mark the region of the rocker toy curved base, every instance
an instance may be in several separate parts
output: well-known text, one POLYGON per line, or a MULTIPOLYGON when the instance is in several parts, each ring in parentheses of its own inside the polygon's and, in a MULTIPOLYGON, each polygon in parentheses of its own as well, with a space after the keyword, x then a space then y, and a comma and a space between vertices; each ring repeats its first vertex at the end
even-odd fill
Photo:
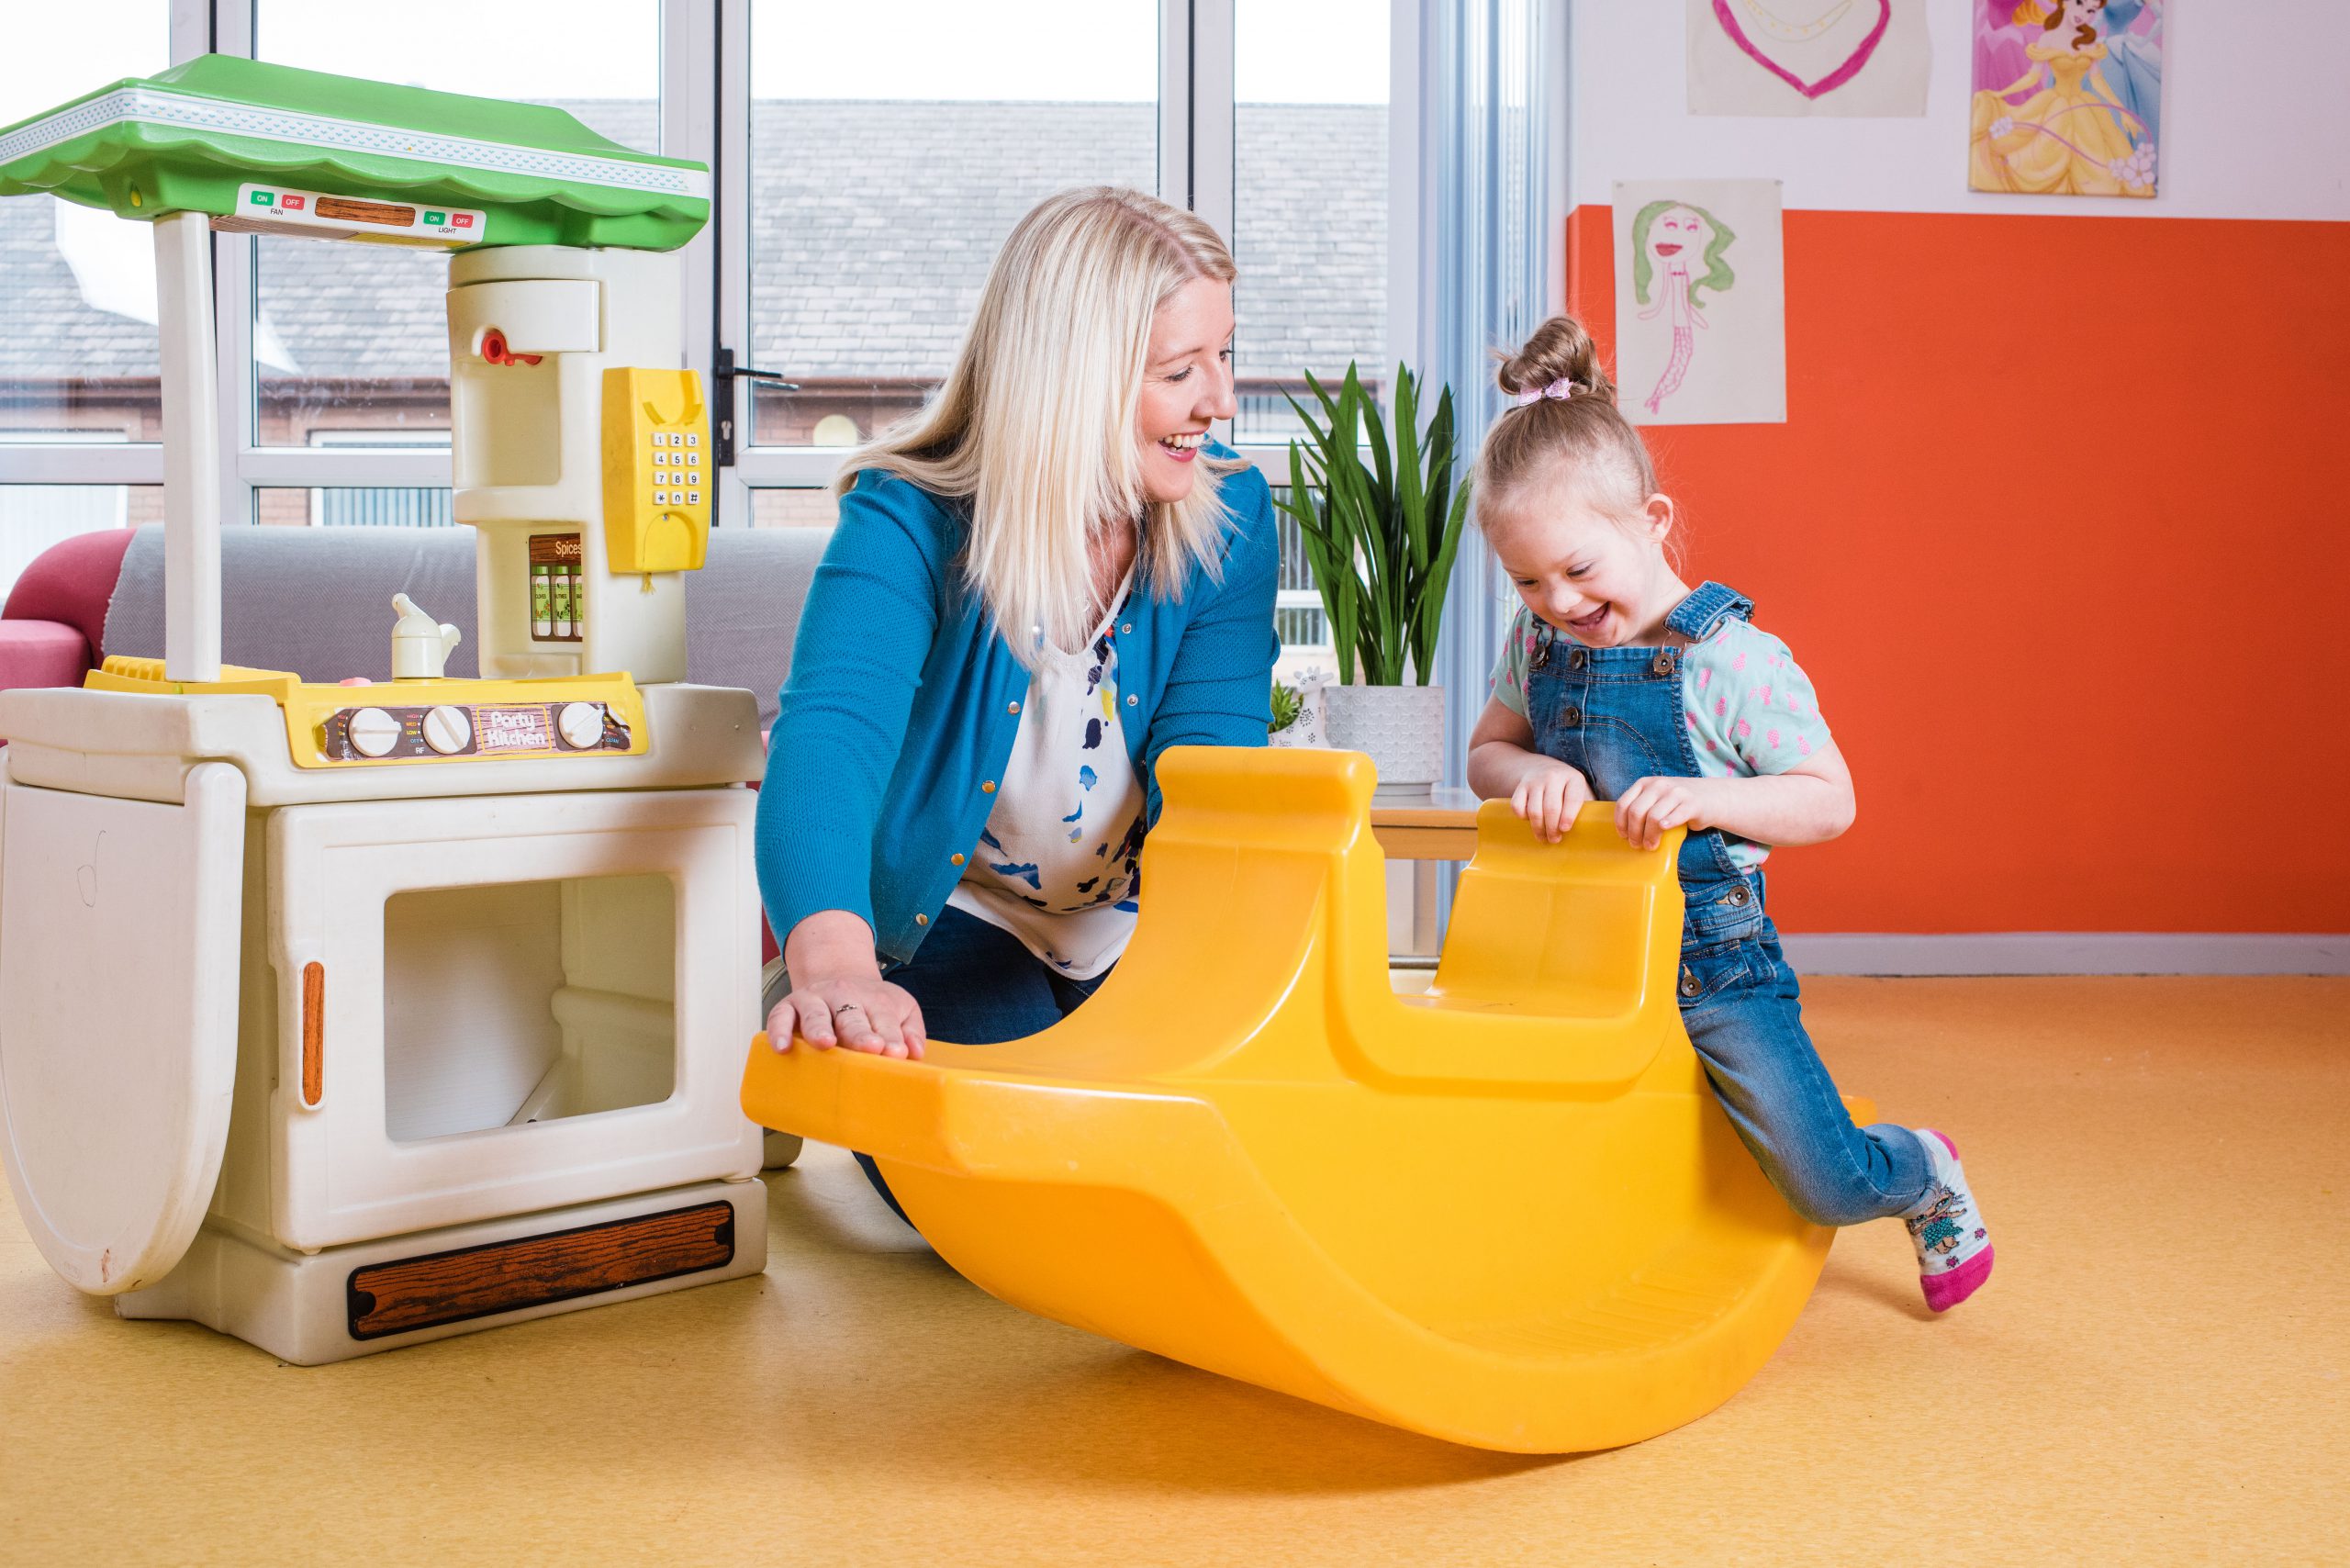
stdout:
POLYGON ((1359 754, 1181 748, 1160 761, 1166 810, 1147 840, 1144 912, 1132 947, 1098 995, 1061 1025, 1023 1041, 980 1048, 933 1043, 923 1062, 754 1043, 743 1104, 760 1124, 872 1153, 912 1221, 948 1262, 984 1289, 1025 1309, 1179 1361, 1453 1442, 1521 1452, 1567 1452, 1638 1442, 1722 1404, 1765 1361, 1795 1321, 1822 1267, 1831 1233, 1799 1220, 1766 1182, 1718 1107, 1681 1023, 1674 992, 1684 901, 1673 871, 1680 832, 1650 853, 1625 845, 1606 805, 1588 806, 1562 844, 1542 845, 1502 801, 1483 807, 1436 984, 1423 996, 1396 995, 1387 973, 1383 858, 1368 824, 1373 770, 1359 754))

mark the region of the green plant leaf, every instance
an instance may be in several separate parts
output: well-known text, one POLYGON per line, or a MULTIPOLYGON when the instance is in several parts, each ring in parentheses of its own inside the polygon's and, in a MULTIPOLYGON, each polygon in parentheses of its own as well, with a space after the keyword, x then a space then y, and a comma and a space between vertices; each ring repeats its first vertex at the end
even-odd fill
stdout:
POLYGON ((1397 512, 1415 577, 1424 577, 1427 569, 1430 529, 1427 518, 1427 495, 1424 487, 1421 440, 1417 426, 1416 386, 1407 366, 1399 363, 1397 369, 1395 408, 1398 480, 1397 512))
POLYGON ((1350 361, 1347 378, 1361 392, 1367 414, 1365 435, 1372 450, 1375 480, 1372 489, 1375 503, 1383 514, 1390 503, 1393 492, 1393 471, 1388 439, 1375 402, 1362 387, 1354 364, 1350 361))
POLYGON ((1290 494, 1281 510, 1295 521, 1323 600, 1341 678, 1381 684, 1400 684, 1411 671, 1423 685, 1431 681, 1445 598, 1470 504, 1468 482, 1456 483, 1455 416, 1451 391, 1440 386, 1434 418, 1425 431, 1418 429, 1421 386, 1406 365, 1398 364, 1392 410, 1383 410, 1362 384, 1359 365, 1351 364, 1334 386, 1308 371, 1303 375, 1314 407, 1293 396, 1287 399, 1310 436, 1290 444, 1290 494))
POLYGON ((1332 642, 1341 680, 1350 682, 1353 678, 1356 632, 1356 581, 1346 552, 1337 546, 1325 506, 1315 503, 1315 490, 1307 482, 1304 459, 1301 443, 1291 443, 1291 514, 1299 520, 1301 537, 1331 630, 1332 642))
POLYGON ((1435 611, 1425 616, 1421 627, 1421 641, 1417 653, 1422 685, 1429 684, 1429 672, 1433 666, 1440 623, 1440 617, 1463 528, 1470 510, 1472 483, 1464 482, 1453 498, 1435 557, 1437 564, 1430 575, 1425 602, 1435 611))

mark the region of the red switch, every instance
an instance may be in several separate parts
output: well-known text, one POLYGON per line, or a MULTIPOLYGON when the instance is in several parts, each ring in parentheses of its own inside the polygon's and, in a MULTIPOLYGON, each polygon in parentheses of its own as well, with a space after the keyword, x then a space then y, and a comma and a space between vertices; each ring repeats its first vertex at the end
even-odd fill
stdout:
POLYGON ((518 354, 511 353, 501 330, 490 328, 483 335, 480 353, 487 363, 498 365, 526 364, 534 365, 540 364, 543 356, 535 354, 518 354))

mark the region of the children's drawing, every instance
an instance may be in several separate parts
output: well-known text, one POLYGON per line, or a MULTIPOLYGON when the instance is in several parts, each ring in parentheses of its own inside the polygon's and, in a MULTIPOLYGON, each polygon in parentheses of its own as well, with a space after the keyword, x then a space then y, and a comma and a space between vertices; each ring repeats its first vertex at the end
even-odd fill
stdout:
POLYGON ((2151 197, 2156 194, 2165 0, 1975 0, 1974 105, 1970 150, 1970 186, 1989 192, 2151 197))
POLYGON ((1672 328, 1672 351, 1666 364, 1644 403, 1651 415, 1660 412, 1662 401, 1680 389, 1694 358, 1695 331, 1706 327, 1701 289, 1727 290, 1735 286, 1735 274, 1724 255, 1737 237, 1732 230, 1703 207, 1667 198, 1646 204, 1633 220, 1634 290, 1643 321, 1663 315, 1672 328), (1692 263, 1705 269, 1693 280, 1692 263))
POLYGON ((1627 414, 1640 423, 1777 422, 1785 418, 1784 312, 1778 185, 1773 181, 1694 181, 1617 185, 1617 378, 1627 414))
POLYGON ((1916 116, 1924 114, 1930 58, 1922 0, 1687 0, 1689 110, 1702 115, 1770 115, 1916 116))

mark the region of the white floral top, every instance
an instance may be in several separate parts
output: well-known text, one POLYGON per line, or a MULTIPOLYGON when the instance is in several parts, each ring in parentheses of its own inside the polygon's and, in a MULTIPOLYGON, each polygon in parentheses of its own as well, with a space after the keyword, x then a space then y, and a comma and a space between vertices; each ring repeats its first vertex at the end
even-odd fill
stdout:
POLYGON ((994 808, 948 904, 1010 933, 1041 960, 1074 980, 1097 978, 1121 957, 1135 927, 1136 868, 1145 828, 1146 791, 1129 759, 1119 714, 1115 645, 1110 633, 1127 596, 1124 590, 1088 644, 1075 653, 1042 645, 994 808))

